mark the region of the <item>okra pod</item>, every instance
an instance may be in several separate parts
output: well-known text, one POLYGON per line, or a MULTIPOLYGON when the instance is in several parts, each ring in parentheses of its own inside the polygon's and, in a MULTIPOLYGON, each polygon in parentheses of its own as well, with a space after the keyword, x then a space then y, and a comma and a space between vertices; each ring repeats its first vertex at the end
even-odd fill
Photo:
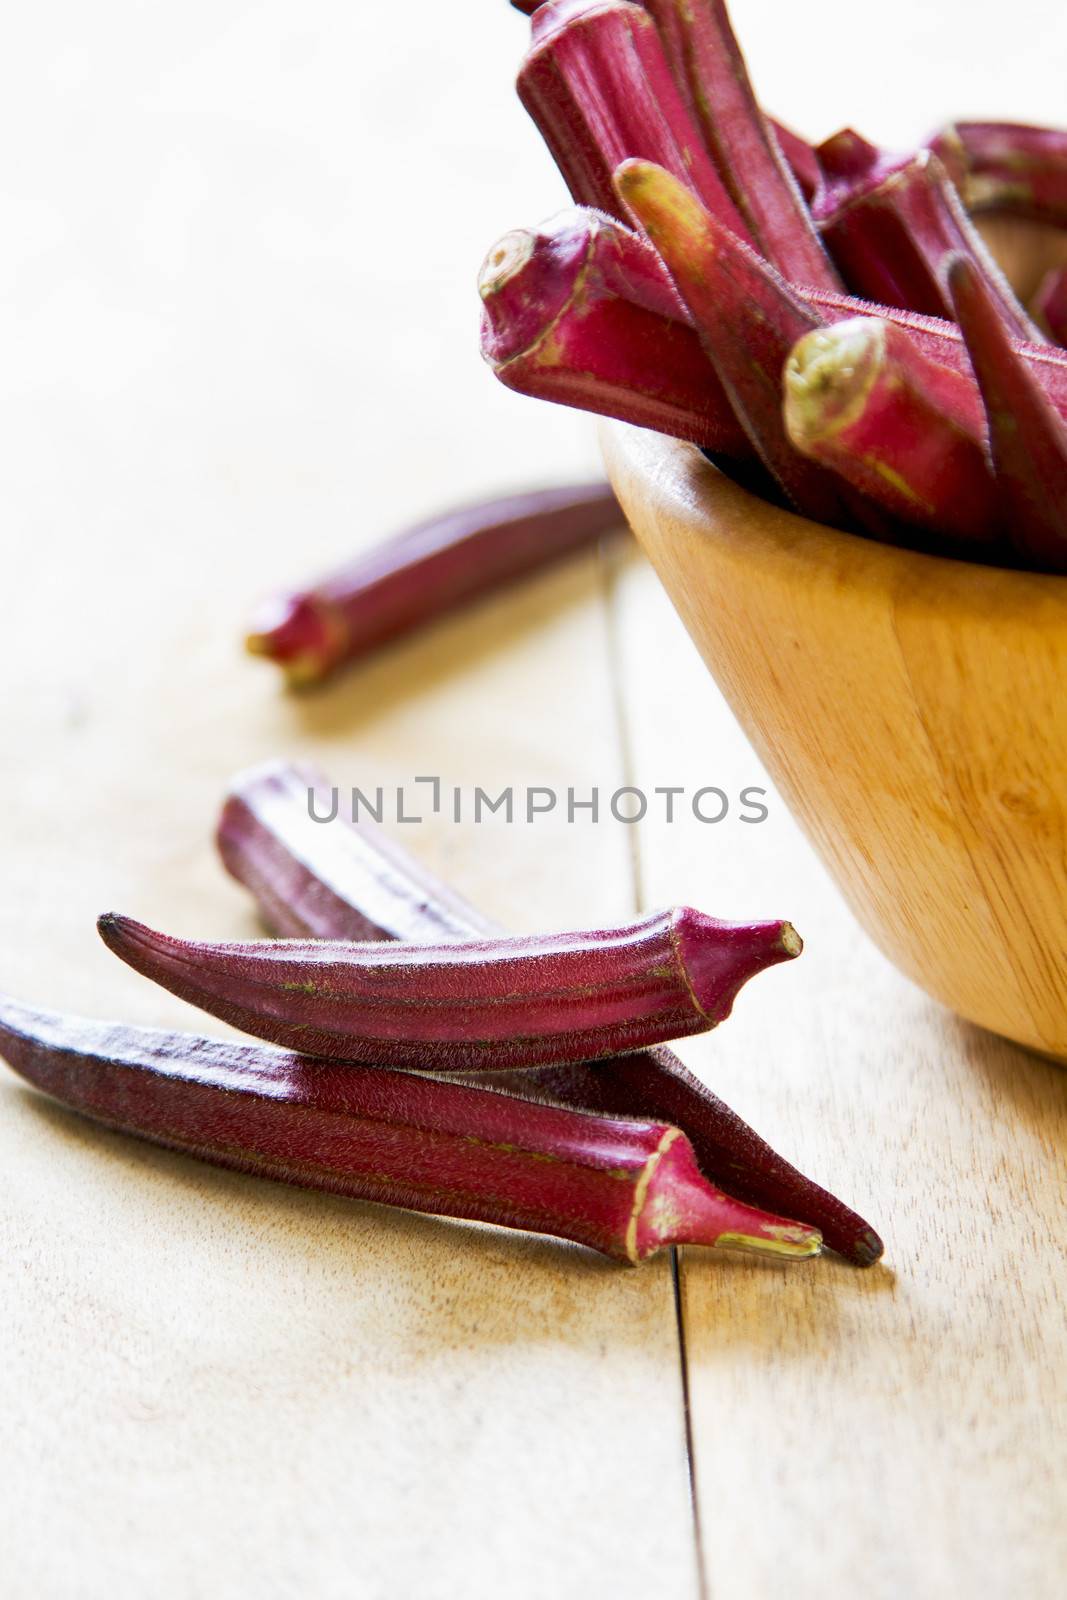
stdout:
POLYGON ((223 1167, 300 1186, 429 1214, 467 1219, 569 1239, 634 1265, 670 1243, 731 1246, 786 1257, 812 1256, 821 1246, 817 1231, 734 1201, 703 1179, 684 1134, 661 1123, 605 1118, 416 1074, 333 1064, 272 1048, 57 1016, 0 998, 0 1055, 26 1080, 67 1107, 110 1127, 223 1167))
POLYGON ((625 522, 614 495, 606 482, 530 491, 469 506, 427 520, 382 542, 305 590, 280 594, 264 604, 245 639, 250 652, 276 661, 293 687, 321 681, 339 667, 489 591, 564 556, 625 522))
MULTIPOLYGON (((723 0, 644 0, 657 25, 675 81, 682 86, 719 173, 756 246, 788 281, 832 289, 843 286, 814 228, 811 216, 769 123, 754 94, 745 63, 723 0)), ((626 153, 634 157, 642 153, 635 149, 626 153)))
POLYGON ((1067 130, 1002 122, 961 121, 947 125, 929 141, 960 192, 964 204, 970 213, 994 210, 1061 227, 1067 225, 1067 130))
POLYGON ((1009 340, 986 285, 965 257, 957 257, 949 268, 949 282, 957 315, 984 400, 990 445, 1005 531, 1014 552, 1027 565, 1058 573, 1067 572, 1067 423, 1057 414, 1009 340))
MULTIPOLYGON (((482 271, 483 355, 503 383, 523 393, 603 414, 689 440, 733 461, 751 460, 755 453, 663 263, 646 243, 613 219, 587 209, 575 209, 533 230, 515 230, 490 251, 482 271)), ((967 352, 955 323, 829 291, 790 285, 789 290, 808 312, 814 327, 856 316, 878 317, 906 329, 926 356, 972 378, 967 352)), ((1020 343, 1016 346, 1061 415, 1067 416, 1067 352, 1053 346, 1020 343)), ((765 272, 763 263, 749 270, 765 272)))
POLYGON ((725 923, 685 907, 608 929, 438 945, 302 941, 199 943, 170 937, 114 913, 99 918, 98 928, 106 945, 136 970, 182 998, 254 1036, 325 1058, 442 1072, 539 1065, 603 1057, 711 1029, 728 1016, 740 988, 757 973, 799 954, 802 943, 788 922, 725 923))
POLYGON ((653 20, 645 10, 624 0, 547 0, 532 17, 530 49, 519 72, 517 86, 520 99, 539 128, 576 202, 618 215, 618 203, 611 179, 617 165, 629 156, 654 160, 693 187, 711 211, 741 236, 749 238, 744 223, 724 185, 676 85, 653 20))
MULTIPOLYGON (((431 942, 467 939, 500 930, 395 844, 381 826, 366 818, 313 821, 333 810, 330 784, 315 770, 271 762, 236 778, 221 813, 216 842, 228 871, 252 893, 270 931, 284 936, 335 939, 387 938, 431 942)), ((714 1184, 758 1207, 800 1218, 821 1231, 826 1245, 861 1266, 880 1259, 884 1245, 869 1224, 833 1195, 795 1169, 689 1070, 668 1048, 662 1046, 597 1062, 479 1074, 478 1083, 613 1115, 633 1115, 680 1126, 692 1145, 702 1172, 714 1184)))
POLYGON ((483 307, 481 341, 483 356, 501 382, 520 393, 613 417, 688 440, 723 456, 742 458, 752 455, 748 440, 672 284, 650 245, 615 220, 588 208, 565 212, 534 230, 513 230, 488 251, 478 282, 483 307))
POLYGON ((946 276, 949 258, 964 253, 984 276, 1008 330, 1017 338, 1040 343, 1044 337, 1022 307, 967 216, 957 190, 937 158, 929 150, 904 158, 884 157, 848 130, 818 149, 819 160, 828 175, 812 209, 825 244, 852 290, 879 302, 935 316, 952 317, 952 306, 946 276), (835 174, 835 142, 841 146, 835 174))
MULTIPOLYGON (((925 357, 969 377, 973 375, 963 336, 955 322, 830 292, 799 290, 799 297, 827 324, 858 316, 877 318, 906 331, 925 357)), ((1011 342, 1059 414, 1067 418, 1067 351, 1047 343, 1035 344, 1013 337, 1011 342)))
MULTIPOLYGON (((811 200, 818 186, 819 178, 819 167, 813 148, 809 142, 776 120, 770 118, 770 126, 784 158, 789 166, 805 200, 811 200)), ((509 0, 514 9, 530 17, 544 0, 509 0)), ((683 98, 692 112, 692 104, 686 90, 682 88, 683 98)), ((658 17, 661 39, 665 42, 663 25, 658 17)), ((652 10, 651 4, 645 4, 645 9, 652 10)))
POLYGON ((361 942, 379 940, 434 944, 491 936, 501 931, 393 842, 383 827, 362 817, 355 825, 342 820, 316 821, 334 810, 334 797, 325 779, 313 769, 272 761, 240 775, 231 787, 217 824, 216 845, 226 870, 252 893, 271 933, 288 938, 361 942))
POLYGON ((651 238, 687 306, 694 325, 755 451, 798 512, 846 530, 865 524, 864 509, 843 480, 800 454, 789 440, 782 420, 781 372, 794 344, 822 321, 763 259, 723 228, 685 185, 649 161, 624 161, 615 176, 620 196, 651 238))

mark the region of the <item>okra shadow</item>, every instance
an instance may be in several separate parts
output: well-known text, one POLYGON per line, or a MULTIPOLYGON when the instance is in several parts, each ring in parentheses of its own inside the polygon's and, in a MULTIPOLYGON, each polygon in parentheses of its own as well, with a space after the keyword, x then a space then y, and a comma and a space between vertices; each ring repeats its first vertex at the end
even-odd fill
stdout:
MULTIPOLYGON (((464 676, 477 674, 521 641, 532 639, 540 630, 602 594, 598 553, 585 551, 523 581, 469 603, 453 615, 445 616, 345 667, 322 685, 288 693, 278 684, 288 712, 301 734, 327 740, 333 737, 348 738, 357 727, 387 719, 396 708, 464 676)), ((608 535, 613 544, 622 542, 622 535, 608 535)))
POLYGON ((678 1295, 689 1363, 755 1356, 782 1366, 824 1368, 829 1351, 854 1341, 864 1325, 864 1303, 897 1292, 897 1272, 883 1261, 862 1269, 830 1253, 810 1262, 790 1263, 752 1256, 737 1257, 728 1273, 725 1262, 689 1249, 680 1253, 678 1295))

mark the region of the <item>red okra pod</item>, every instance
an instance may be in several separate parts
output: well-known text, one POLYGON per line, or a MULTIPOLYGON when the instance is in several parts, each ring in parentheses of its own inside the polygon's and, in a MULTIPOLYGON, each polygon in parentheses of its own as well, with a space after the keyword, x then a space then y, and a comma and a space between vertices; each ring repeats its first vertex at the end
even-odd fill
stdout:
POLYGON ((790 168, 805 201, 810 204, 816 193, 821 179, 821 170, 814 148, 808 141, 772 117, 770 121, 771 129, 783 156, 790 168))
POLYGON ((415 1074, 338 1065, 279 1050, 120 1025, 94 1023, 29 1009, 0 997, 0 1054, 24 1079, 70 1108, 110 1127, 227 1168, 343 1196, 562 1237, 634 1265, 668 1244, 720 1244, 796 1258, 818 1253, 820 1235, 808 1227, 756 1210, 721 1193, 702 1177, 684 1134, 661 1123, 605 1118, 415 1074))
POLYGON ((956 185, 969 212, 995 210, 1063 227, 1067 224, 1067 130, 1010 123, 963 121, 949 124, 929 141, 956 185))
POLYGON ((441 1072, 532 1066, 602 1057, 709 1030, 728 1016, 739 990, 755 974, 799 954, 802 943, 789 923, 727 924, 686 907, 608 929, 430 945, 304 941, 200 943, 173 938, 113 913, 100 918, 98 928, 107 946, 141 974, 245 1032, 306 1053, 334 1059, 441 1072))
POLYGON ((781 371, 794 344, 822 321, 767 263, 721 226, 686 186, 659 167, 644 161, 625 161, 615 177, 621 198, 645 229, 664 262, 756 452, 798 511, 846 530, 857 525, 857 498, 839 478, 796 452, 786 433, 781 412, 781 371))
POLYGON ((611 182, 615 167, 628 156, 655 160, 695 189, 712 212, 746 239, 746 227, 703 144, 698 129, 675 84, 654 21, 640 6, 620 0, 548 0, 533 16, 530 49, 520 69, 517 86, 520 99, 539 128, 576 202, 618 215, 618 202, 611 182))
POLYGON ((983 280, 966 258, 958 257, 949 268, 949 281, 956 311, 985 404, 989 440, 1006 534, 1014 551, 1026 564, 1055 572, 1067 572, 1067 425, 1051 406, 1026 365, 1013 348, 983 280))
MULTIPOLYGON (((312 769, 272 763, 239 776, 227 798, 218 827, 218 848, 228 871, 251 891, 270 930, 285 936, 336 939, 390 938, 417 941, 461 940, 498 930, 475 909, 421 867, 376 824, 364 818, 320 823, 312 820, 310 794, 319 817, 331 811, 329 783, 312 769)), ((826 1245, 859 1265, 870 1265, 884 1253, 881 1240, 865 1220, 790 1165, 664 1046, 598 1061, 479 1075, 479 1083, 612 1115, 637 1116, 680 1126, 692 1144, 701 1170, 710 1181, 755 1206, 801 1218, 822 1232, 826 1245)))
POLYGON ((227 797, 217 825, 216 844, 227 871, 251 892, 271 932, 284 938, 359 941, 387 940, 433 944, 462 942, 501 931, 392 841, 383 827, 363 818, 353 825, 336 817, 329 823, 313 820, 333 813, 329 784, 313 769, 272 761, 238 776, 227 797))
POLYGON ((897 517, 964 546, 981 546, 987 551, 999 538, 1000 518, 984 448, 984 421, 974 388, 959 374, 926 359, 904 329, 876 319, 856 318, 810 333, 798 343, 786 366, 784 378, 784 417, 789 436, 798 450, 841 474, 858 490, 875 498, 897 517))
POLYGON ((1059 346, 1067 346, 1067 266, 1050 269, 1041 282, 1032 303, 1033 312, 1040 325, 1059 346))
POLYGON ((377 545, 306 590, 279 595, 265 604, 246 638, 249 652, 276 660, 293 686, 320 681, 340 666, 494 588, 567 554, 625 522, 609 484, 595 483, 532 491, 489 501, 433 517, 377 545))
POLYGON ((720 174, 757 247, 788 281, 832 289, 843 286, 816 232, 807 207, 772 130, 754 94, 745 63, 723 0, 644 0, 657 24, 675 80, 683 89, 720 174))
POLYGON ((849 129, 820 146, 817 154, 827 178, 812 208, 822 236, 851 289, 876 301, 935 316, 952 317, 946 274, 948 261, 957 253, 968 256, 985 277, 1009 331, 1018 338, 1041 343, 1041 332, 1026 314, 968 218, 957 191, 938 159, 928 150, 903 158, 885 157, 849 129))
MULTIPOLYGON (((770 125, 779 147, 805 200, 813 198, 819 183, 820 171, 814 150, 809 142, 776 120, 770 118, 770 125)), ((509 0, 513 8, 527 16, 531 16, 545 0, 509 0)), ((664 29, 661 19, 657 17, 660 33, 670 58, 670 46, 664 38, 664 29)), ((684 98, 692 111, 692 102, 685 87, 680 84, 684 98)), ((640 0, 646 10, 654 11, 656 7, 647 0, 640 0)))
MULTIPOLYGON (((613 219, 587 209, 575 209, 533 230, 515 230, 490 251, 483 269, 483 354, 502 382, 520 392, 612 416, 698 443, 715 453, 742 461, 754 452, 665 267, 648 245, 613 219)), ((880 317, 905 329, 929 358, 973 378, 965 346, 955 322, 879 305, 835 292, 789 286, 816 326, 856 316, 880 317)), ((1061 414, 1067 416, 1067 352, 1051 346, 1019 343, 1018 348, 1061 414)), ((751 269, 766 274, 763 263, 751 269)))
POLYGON ((752 455, 748 440, 659 258, 647 243, 612 218, 587 208, 564 212, 535 230, 512 230, 489 251, 479 276, 482 304, 482 354, 502 383, 520 393, 600 413, 688 440, 722 455, 740 458, 752 455))

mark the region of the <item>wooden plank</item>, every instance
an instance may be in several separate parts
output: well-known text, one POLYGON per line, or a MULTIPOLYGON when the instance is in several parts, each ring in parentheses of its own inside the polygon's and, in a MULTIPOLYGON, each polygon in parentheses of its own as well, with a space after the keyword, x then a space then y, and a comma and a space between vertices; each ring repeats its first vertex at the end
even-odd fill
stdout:
MULTIPOLYGON (((196 1028, 196 1014, 111 961, 94 935, 93 916, 110 905, 188 933, 251 934, 251 910, 214 860, 210 832, 226 779, 243 764, 277 755, 318 760, 342 783, 401 784, 428 772, 464 786, 612 783, 620 769, 600 573, 594 555, 438 628, 306 701, 285 698, 267 667, 241 659, 237 639, 249 602, 277 582, 305 576, 434 505, 595 468, 591 436, 569 416, 510 397, 484 373, 475 350, 473 277, 482 250, 516 215, 511 184, 537 169, 520 209, 550 210, 556 187, 534 139, 520 157, 484 138, 485 119, 521 120, 509 83, 516 34, 461 15, 413 56, 410 8, 379 11, 369 51, 365 17, 350 8, 194 4, 143 28, 119 5, 25 16, 0 72, 0 117, 35 162, 14 175, 7 202, 12 293, 3 300, 3 500, 18 567, 5 604, 0 930, 4 988, 28 1000, 98 1015, 196 1028)), ((5 1071, 0 1089, 0 1399, 5 1441, 0 1546, 11 1600, 126 1594, 298 1597, 693 1593, 695 1577, 674 1298, 667 1259, 630 1273, 569 1247, 354 1205, 236 1177, 93 1130, 27 1093, 5 1071)), ((404 831, 409 844, 500 919, 527 928, 627 914, 633 904, 627 847, 616 831, 547 819, 529 828, 435 818, 404 831)))
MULTIPOLYGON (((752 985, 719 1032, 683 1048, 689 1064, 786 1154, 867 1214, 888 1241, 885 1264, 862 1273, 830 1258, 791 1269, 684 1253, 682 1281, 695 1461, 706 1579, 715 1600, 862 1594, 878 1600, 1059 1595, 1067 1557, 1062 1501, 1067 1463, 1063 1219, 1067 1130, 1067 1078, 1061 1070, 949 1016, 898 975, 860 933, 773 789, 766 823, 641 825, 641 869, 647 905, 685 900, 722 915, 789 915, 808 941, 802 959, 752 985)), ((732 797, 749 784, 771 787, 652 575, 635 554, 620 587, 618 617, 635 784, 719 785, 732 797)))

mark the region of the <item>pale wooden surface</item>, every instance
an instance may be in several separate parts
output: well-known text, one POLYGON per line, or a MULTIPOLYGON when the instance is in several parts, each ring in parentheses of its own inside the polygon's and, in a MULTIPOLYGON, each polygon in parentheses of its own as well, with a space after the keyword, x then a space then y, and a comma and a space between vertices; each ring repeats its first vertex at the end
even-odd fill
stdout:
MULTIPOLYGON (((521 401, 492 385, 474 353, 474 270, 493 236, 560 203, 560 186, 510 93, 524 25, 502 5, 345 8, 331 2, 80 8, 59 1, 20 12, 0 66, 0 117, 10 161, 0 303, 2 475, 9 557, 3 649, 4 828, 0 831, 0 982, 20 997, 95 1014, 196 1027, 194 1014, 116 965, 94 938, 92 917, 110 905, 191 933, 251 933, 249 906, 215 865, 208 840, 221 789, 235 767, 267 755, 314 756, 343 782, 395 782, 429 771, 463 784, 759 784, 760 772, 649 572, 626 547, 588 558, 395 651, 318 698, 292 702, 234 643, 250 598, 440 504, 592 468, 592 431, 568 414, 521 401)), ((568 1248, 344 1204, 214 1172, 82 1126, 3 1076, 0 1092, 0 1586, 13 1600, 392 1597, 697 1596, 676 1299, 667 1260, 627 1273, 568 1248)), ((1062 1163, 1067 1078, 943 1015, 890 969, 856 930, 777 799, 764 826, 423 826, 406 841, 502 921, 533 928, 685 897, 716 911, 793 915, 809 941, 804 959, 752 989, 727 1029, 686 1054, 769 1137, 867 1211, 887 1234, 889 1265, 863 1276, 827 1260, 787 1271, 689 1253, 680 1276, 705 1583, 714 1599, 1057 1595, 1063 1590, 1062 1163)), ((809 29, 834 60, 868 52, 845 0, 782 9, 739 0, 735 9, 769 100, 812 134, 861 117, 877 137, 906 139, 950 109, 1056 118, 1067 20, 1033 0, 1017 5, 1010 57, 1000 7, 899 4, 873 80, 828 72, 812 109, 809 29)))
MULTIPOLYGON (((813 1274, 786 1274, 754 1262, 716 1279, 689 1250, 682 1271, 684 1318, 705 1568, 715 1600, 771 1596, 924 1597, 1059 1595, 1067 1567, 1067 1410, 1063 1152, 1067 1144, 1067 1074, 952 1017, 896 973, 862 936, 779 800, 740 848, 724 821, 709 842, 692 828, 649 831, 642 854, 644 892, 651 904, 685 892, 732 911, 786 905, 807 942, 803 957, 757 995, 754 987, 727 1028, 682 1052, 736 1108, 815 1176, 833 1184, 884 1230, 886 1262, 862 1274, 825 1259, 813 1274)), ((669 770, 674 783, 716 782, 730 793, 759 778, 752 754, 711 684, 694 673, 695 649, 679 632, 665 597, 635 568, 622 591, 626 638, 658 641, 659 669, 647 673, 647 646, 634 644, 626 677, 635 783, 669 770)))

